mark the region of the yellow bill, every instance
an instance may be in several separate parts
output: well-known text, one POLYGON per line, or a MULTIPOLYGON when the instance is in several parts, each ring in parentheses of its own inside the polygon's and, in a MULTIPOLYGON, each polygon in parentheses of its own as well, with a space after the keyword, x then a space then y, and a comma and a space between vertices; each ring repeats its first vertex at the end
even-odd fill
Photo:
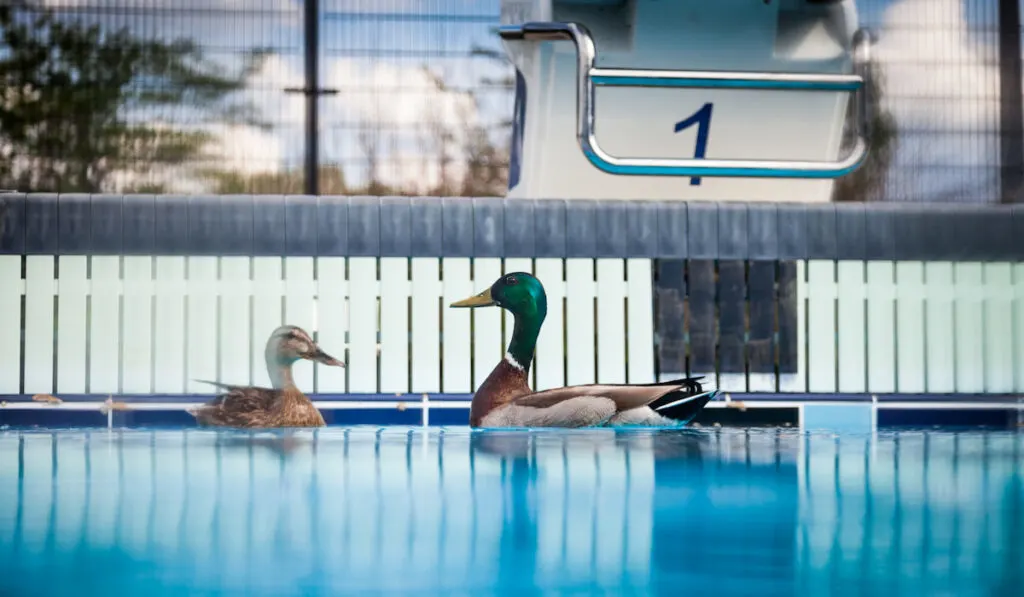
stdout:
POLYGON ((489 288, 474 296, 452 303, 449 307, 459 307, 468 308, 488 306, 492 306, 496 304, 492 298, 490 288, 489 288))

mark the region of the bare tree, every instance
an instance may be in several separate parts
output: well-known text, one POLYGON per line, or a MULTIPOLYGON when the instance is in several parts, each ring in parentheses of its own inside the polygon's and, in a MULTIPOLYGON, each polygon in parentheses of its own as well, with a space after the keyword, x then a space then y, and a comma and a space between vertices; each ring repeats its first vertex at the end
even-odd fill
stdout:
MULTIPOLYGON (((857 171, 836 181, 833 192, 833 200, 839 202, 882 200, 890 170, 898 143, 898 129, 894 115, 882 104, 885 90, 885 77, 880 65, 873 62, 866 83, 871 92, 868 97, 872 131, 868 155, 864 163, 857 171)), ((844 145, 852 140, 853 127, 847 126, 844 132, 844 145)), ((854 103, 850 102, 847 112, 847 123, 851 122, 853 118, 854 103)))

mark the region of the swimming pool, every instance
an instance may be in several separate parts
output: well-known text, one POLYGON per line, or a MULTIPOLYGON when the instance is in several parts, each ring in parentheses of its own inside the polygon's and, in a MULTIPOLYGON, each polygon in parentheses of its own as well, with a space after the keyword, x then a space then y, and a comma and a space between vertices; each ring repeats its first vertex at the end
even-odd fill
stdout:
POLYGON ((186 429, 0 430, 0 595, 168 595, 387 594, 490 595, 618 593, 719 595, 862 594, 1010 595, 1024 582, 1024 436, 1011 432, 906 431, 839 435, 772 429, 470 431, 466 428, 354 427, 291 433, 186 429))

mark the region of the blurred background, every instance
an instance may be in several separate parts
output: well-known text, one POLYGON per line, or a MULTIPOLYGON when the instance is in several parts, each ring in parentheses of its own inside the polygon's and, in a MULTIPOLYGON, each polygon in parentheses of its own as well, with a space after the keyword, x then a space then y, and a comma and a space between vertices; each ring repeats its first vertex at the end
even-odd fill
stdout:
MULTIPOLYGON (((133 193, 302 193, 305 189, 307 49, 318 58, 318 192, 324 194, 499 196, 505 194, 515 75, 497 36, 499 0, 318 0, 314 10, 319 37, 307 48, 307 0, 4 0, 0 12, 0 188, 25 191, 133 193)), ((1024 178, 1019 0, 861 0, 857 4, 861 22, 876 32, 876 137, 868 165, 836 183, 834 200, 992 203, 1017 201, 1024 178)))

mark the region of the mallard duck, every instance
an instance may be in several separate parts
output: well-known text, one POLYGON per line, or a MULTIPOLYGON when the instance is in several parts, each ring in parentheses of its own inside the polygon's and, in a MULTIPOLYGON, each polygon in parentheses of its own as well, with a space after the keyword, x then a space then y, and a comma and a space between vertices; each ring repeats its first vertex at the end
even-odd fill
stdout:
POLYGON ((470 427, 572 427, 637 425, 662 427, 686 425, 717 394, 718 390, 704 391, 698 376, 651 384, 601 384, 579 385, 532 392, 527 383, 529 368, 534 356, 536 342, 547 311, 546 294, 540 281, 530 273, 516 272, 502 276, 489 288, 474 296, 451 304, 455 308, 501 307, 514 315, 514 330, 506 353, 473 395, 470 412, 470 427))
POLYGON ((326 426, 323 417, 311 401, 295 384, 292 373, 292 366, 298 359, 306 359, 330 366, 345 367, 344 363, 324 352, 303 329, 292 325, 285 325, 275 329, 266 343, 265 358, 273 388, 238 386, 199 380, 229 390, 205 404, 189 410, 201 425, 252 428, 291 427, 317 427, 326 426))

